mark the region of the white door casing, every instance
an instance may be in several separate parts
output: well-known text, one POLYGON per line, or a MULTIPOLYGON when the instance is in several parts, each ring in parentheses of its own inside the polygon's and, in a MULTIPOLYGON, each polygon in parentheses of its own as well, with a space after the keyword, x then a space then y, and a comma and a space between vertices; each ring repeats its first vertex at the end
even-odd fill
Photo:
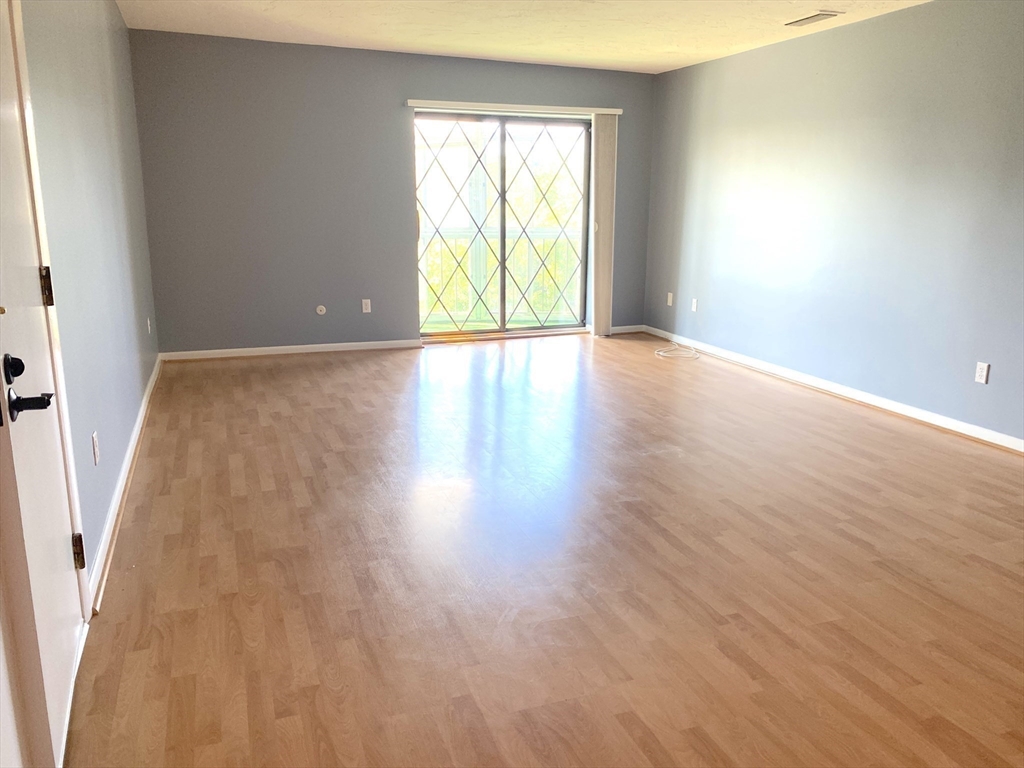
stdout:
MULTIPOLYGON (((30 188, 33 199, 37 253, 40 266, 50 266, 50 260, 40 181, 38 154, 35 138, 34 121, 22 21, 22 0, 0 0, 9 6, 20 100, 23 139, 26 146, 30 188)), ((67 482, 68 503, 70 508, 72 530, 81 534, 83 530, 69 414, 67 410, 67 397, 56 308, 51 306, 46 312, 46 324, 49 337, 51 370, 54 378, 56 397, 54 401, 61 435, 63 464, 67 482)), ((88 623, 94 614, 94 596, 90 585, 88 569, 77 570, 83 619, 88 623)))
POLYGON ((87 626, 83 609, 90 604, 72 555, 71 537, 75 529, 74 487, 69 483, 62 421, 65 417, 58 350, 54 351, 55 319, 43 302, 38 274, 43 259, 40 211, 29 162, 30 129, 23 110, 25 79, 23 51, 19 56, 20 8, 11 0, 4 0, 0 20, 0 268, 0 354, 8 353, 22 359, 26 371, 9 385, 1 378, 3 424, 0 428, 0 481, 4 484, 0 522, 3 527, 3 570, 0 575, 5 594, 5 606, 18 641, 14 650, 17 672, 25 705, 16 716, 36 718, 45 713, 49 745, 34 744, 33 759, 37 764, 61 764, 78 656, 87 626), (11 385, 22 397, 56 392, 55 403, 45 410, 23 412, 13 423, 6 404, 11 385))

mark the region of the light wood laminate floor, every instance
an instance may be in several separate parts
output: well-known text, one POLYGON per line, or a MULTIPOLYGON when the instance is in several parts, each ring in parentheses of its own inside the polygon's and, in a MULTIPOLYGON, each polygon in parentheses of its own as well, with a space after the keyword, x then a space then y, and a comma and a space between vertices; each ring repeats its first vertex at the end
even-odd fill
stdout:
POLYGON ((351 352, 166 364, 155 390, 101 613, 93 620, 75 693, 67 761, 70 766, 224 765, 997 766, 1024 765, 1024 458, 707 357, 694 361, 657 359, 658 339, 637 335, 596 340, 575 336, 389 351, 351 352))

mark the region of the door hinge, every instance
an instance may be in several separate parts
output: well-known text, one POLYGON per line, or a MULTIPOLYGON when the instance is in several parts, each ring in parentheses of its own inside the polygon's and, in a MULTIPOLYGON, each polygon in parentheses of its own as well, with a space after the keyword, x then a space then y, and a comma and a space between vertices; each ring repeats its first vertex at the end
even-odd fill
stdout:
POLYGON ((44 306, 54 306, 54 298, 50 270, 50 266, 42 266, 40 269, 41 290, 44 306))
POLYGON ((72 535, 72 547, 75 566, 76 570, 84 570, 86 566, 83 536, 80 532, 72 535))

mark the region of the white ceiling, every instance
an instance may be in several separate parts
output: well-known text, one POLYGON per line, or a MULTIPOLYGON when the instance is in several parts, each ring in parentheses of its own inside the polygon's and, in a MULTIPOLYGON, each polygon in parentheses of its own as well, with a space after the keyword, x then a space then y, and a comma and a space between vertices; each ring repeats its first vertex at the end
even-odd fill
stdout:
POLYGON ((918 4, 928 0, 116 0, 128 27, 283 42, 657 73, 721 57, 851 23, 918 4), (803 27, 788 27, 784 24, 824 10, 844 12, 836 18, 803 27))

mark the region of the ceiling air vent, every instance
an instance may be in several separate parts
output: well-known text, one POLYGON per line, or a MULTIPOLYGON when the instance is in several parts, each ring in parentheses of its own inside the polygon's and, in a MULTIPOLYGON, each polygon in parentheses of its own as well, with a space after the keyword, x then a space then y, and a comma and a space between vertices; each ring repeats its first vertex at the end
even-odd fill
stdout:
POLYGON ((786 23, 785 25, 797 27, 809 25, 834 18, 842 13, 838 11, 824 11, 824 10, 807 17, 786 23))

